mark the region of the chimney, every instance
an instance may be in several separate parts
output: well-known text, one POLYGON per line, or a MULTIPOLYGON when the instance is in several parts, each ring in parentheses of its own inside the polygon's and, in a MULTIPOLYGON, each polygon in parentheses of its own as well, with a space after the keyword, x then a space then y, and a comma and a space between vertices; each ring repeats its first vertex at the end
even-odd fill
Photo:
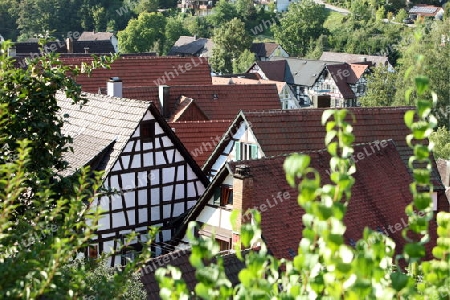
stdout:
POLYGON ((108 96, 119 97, 119 98, 122 97, 122 80, 118 77, 111 77, 107 83, 107 94, 108 96))
POLYGON ((66 43, 67 53, 73 53, 73 39, 71 38, 66 38, 66 43))
POLYGON ((16 57, 16 47, 14 46, 10 46, 12 47, 8 48, 8 56, 11 57, 16 57))
POLYGON ((235 230, 232 235, 232 241, 233 245, 236 243, 240 243, 240 231, 242 224, 247 223, 251 221, 251 214, 245 214, 247 210, 251 208, 251 204, 253 195, 253 178, 250 172, 250 167, 244 164, 242 165, 236 165, 235 172, 233 176, 233 209, 236 209, 240 211, 240 216, 236 219, 235 230))
POLYGON ((361 57, 361 61, 363 62, 367 62, 367 57, 361 57))
POLYGON ((194 35, 193 37, 195 42, 197 39, 197 35, 194 35))
POLYGON ((91 48, 87 47, 84 47, 85 54, 89 53, 89 49, 91 48))
POLYGON ((159 88, 159 98, 161 105, 161 112, 164 118, 168 119, 169 117, 170 119, 170 108, 169 103, 170 91, 170 87, 166 85, 160 85, 159 88))

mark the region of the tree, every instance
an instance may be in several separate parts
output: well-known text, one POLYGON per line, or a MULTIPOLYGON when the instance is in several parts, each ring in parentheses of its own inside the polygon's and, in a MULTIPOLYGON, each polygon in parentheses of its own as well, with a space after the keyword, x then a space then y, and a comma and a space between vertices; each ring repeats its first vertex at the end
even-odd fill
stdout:
POLYGON ((245 30, 245 24, 235 17, 234 19, 218 28, 214 30, 213 40, 215 44, 211 61, 211 67, 215 72, 226 73, 231 73, 233 70, 233 61, 238 59, 239 57, 245 50, 250 48, 251 42, 251 38, 245 30))
POLYGON ((213 14, 212 15, 208 17, 213 27, 213 28, 217 28, 230 21, 234 18, 238 17, 237 10, 236 12, 236 7, 232 4, 225 0, 220 0, 216 5, 213 10, 213 14))
POLYGON ((159 0, 125 0, 123 5, 127 5, 127 6, 132 8, 133 12, 137 15, 138 15, 144 12, 148 13, 155 12, 158 10, 159 2, 159 0))
POLYGON ((138 19, 132 19, 124 30, 118 33, 119 44, 119 48, 122 53, 128 53, 149 52, 155 50, 155 43, 159 46, 158 52, 161 54, 163 50, 165 35, 166 18, 160 13, 144 13, 139 14, 138 19))
POLYGON ((167 54, 176 41, 181 37, 179 36, 188 35, 191 33, 183 26, 183 22, 179 19, 172 17, 166 19, 167 21, 165 31, 165 37, 164 54, 167 54))
POLYGON ((436 159, 441 158, 446 160, 450 160, 450 134, 449 130, 445 127, 439 127, 437 130, 430 135, 430 141, 431 141, 435 144, 433 150, 434 155, 436 159))
POLYGON ((243 73, 247 71, 251 65, 255 62, 256 58, 255 59, 255 54, 250 51, 249 49, 245 49, 242 53, 238 58, 237 60, 233 61, 233 73, 243 73))
MULTIPOLYGON (((54 52, 29 60, 26 69, 16 68, 6 53, 11 44, 6 41, 0 45, 0 156, 0 271, 0 299, 32 299, 99 298, 140 299, 132 295, 142 293, 142 287, 132 282, 137 278, 132 275, 150 257, 148 244, 139 260, 129 263, 121 271, 109 269, 106 273, 97 268, 94 262, 79 263, 75 268, 74 260, 82 254, 95 236, 100 212, 92 203, 99 195, 101 183, 101 173, 90 173, 88 166, 68 178, 59 177, 56 171, 63 170, 67 165, 63 159, 64 152, 68 151, 68 143, 72 137, 62 135, 61 130, 64 120, 57 115, 58 107, 56 97, 58 91, 63 92, 77 105, 81 105, 87 100, 82 97, 80 86, 73 79, 80 73, 80 69, 63 66, 54 52), (59 183, 54 180, 67 180, 68 184, 64 187, 65 191, 58 189, 59 183)), ((103 62, 95 59, 93 67, 108 67, 111 60, 103 57, 103 62)), ((91 71, 90 66, 85 66, 86 73, 91 71)))
POLYGON ((367 90, 366 94, 362 97, 360 99, 361 104, 366 107, 375 106, 390 106, 394 103, 394 99, 396 90, 395 87, 395 83, 396 73, 390 72, 387 67, 383 66, 377 66, 373 71, 371 75, 367 79, 367 90))
POLYGON ((404 8, 403 8, 399 10, 395 17, 395 21, 401 23, 403 23, 403 20, 407 18, 408 16, 408 14, 404 8))
POLYGON ((208 22, 208 19, 204 17, 203 17, 192 16, 188 17, 183 20, 184 26, 184 27, 188 29, 191 35, 193 35, 204 38, 210 38, 212 34, 211 30, 211 26, 208 22))
POLYGON ((327 33, 323 26, 327 15, 324 6, 316 4, 311 0, 308 0, 290 5, 287 13, 280 19, 280 25, 272 26, 276 41, 292 56, 304 56, 309 48, 309 41, 317 39, 321 35, 327 33))
POLYGON ((397 91, 394 105, 410 105, 414 103, 416 96, 413 92, 409 102, 404 96, 410 92, 408 87, 413 84, 412 79, 403 76, 412 71, 411 67, 416 59, 424 53, 427 53, 426 57, 422 55, 424 70, 416 70, 422 72, 429 78, 431 90, 435 91, 438 100, 434 112, 437 118, 440 126, 445 126, 450 129, 450 116, 447 112, 447 109, 450 105, 450 83, 449 79, 450 67, 449 63, 444 63, 450 56, 450 43, 442 37, 448 37, 448 32, 450 32, 450 20, 435 21, 428 29, 425 25, 421 25, 414 33, 404 35, 400 48, 401 57, 398 62, 397 70, 399 74, 396 84, 397 91))

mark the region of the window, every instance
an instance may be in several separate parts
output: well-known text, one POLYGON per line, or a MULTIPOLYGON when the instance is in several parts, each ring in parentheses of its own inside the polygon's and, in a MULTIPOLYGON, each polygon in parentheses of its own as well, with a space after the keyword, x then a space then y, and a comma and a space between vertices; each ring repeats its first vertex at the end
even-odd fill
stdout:
POLYGON ((231 241, 225 241, 220 239, 216 239, 216 241, 218 244, 220 248, 220 251, 230 250, 231 248, 231 241))
POLYGON ((155 137, 155 120, 145 120, 147 121, 142 121, 140 127, 140 135, 143 142, 153 142, 155 137))
POLYGON ((233 189, 231 185, 223 185, 220 187, 216 188, 214 195, 214 204, 222 206, 231 205, 233 204, 233 189))
POLYGON ((241 142, 236 142, 235 145, 235 160, 242 160, 257 159, 258 157, 258 146, 254 144, 243 143, 241 142))
POLYGON ((90 258, 94 259, 98 258, 98 246, 96 245, 91 245, 89 246, 88 247, 87 254, 88 258, 90 258))

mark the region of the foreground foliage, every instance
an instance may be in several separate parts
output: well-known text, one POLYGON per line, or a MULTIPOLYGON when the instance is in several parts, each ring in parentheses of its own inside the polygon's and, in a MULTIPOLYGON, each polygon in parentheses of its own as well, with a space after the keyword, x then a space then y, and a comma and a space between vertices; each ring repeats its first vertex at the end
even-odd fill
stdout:
MULTIPOLYGON (((101 174, 92 174, 88 167, 69 177, 63 177, 58 174, 68 166, 63 158, 65 152, 69 151, 71 138, 62 134, 61 128, 64 121, 57 113, 59 108, 56 99, 56 91, 61 90, 72 99, 75 105, 81 105, 87 100, 82 97, 80 88, 73 79, 82 71, 63 66, 53 54, 29 60, 26 69, 17 69, 6 53, 10 43, 3 43, 0 48, 0 234, 0 299, 38 299, 42 297, 52 299, 81 298, 85 297, 102 299, 112 297, 119 299, 141 299, 143 287, 135 284, 136 277, 135 272, 149 256, 149 250, 144 251, 140 260, 131 263, 121 270, 109 270, 105 272, 90 263, 76 263, 76 258, 82 254, 95 236, 100 211, 96 209, 89 209, 98 195, 102 183, 101 174), (109 283, 108 285, 94 284, 97 282, 109 283)), ((103 66, 108 67, 110 60, 105 58, 94 62, 93 67, 103 66)), ((88 73, 92 68, 86 65, 84 69, 88 73)))

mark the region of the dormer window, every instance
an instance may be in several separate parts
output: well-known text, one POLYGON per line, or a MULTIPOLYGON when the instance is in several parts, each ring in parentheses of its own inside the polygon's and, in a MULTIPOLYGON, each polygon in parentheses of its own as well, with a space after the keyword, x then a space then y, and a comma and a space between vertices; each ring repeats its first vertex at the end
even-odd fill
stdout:
POLYGON ((258 157, 258 146, 255 144, 246 143, 240 142, 235 142, 235 160, 244 160, 257 159, 258 157))
POLYGON ((140 127, 140 136, 143 142, 153 142, 155 137, 155 120, 145 120, 147 121, 142 121, 140 127))

